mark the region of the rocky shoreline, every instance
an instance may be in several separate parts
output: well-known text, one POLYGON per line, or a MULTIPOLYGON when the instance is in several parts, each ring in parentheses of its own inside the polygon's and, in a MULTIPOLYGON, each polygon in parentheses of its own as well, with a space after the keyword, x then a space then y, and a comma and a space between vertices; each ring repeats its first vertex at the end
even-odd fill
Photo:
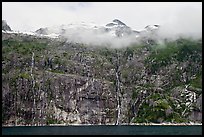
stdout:
MULTIPOLYGON (((132 125, 130 126, 139 125, 143 125, 150 126, 154 125, 169 126, 182 126, 197 125, 202 125, 202 123, 195 123, 191 122, 189 123, 134 123, 128 124, 130 123, 125 123, 121 124, 123 126, 128 125, 126 126, 132 125)), ((98 125, 94 124, 68 124, 70 125, 62 124, 52 124, 48 125, 15 125, 18 126, 91 126, 89 125, 94 126, 113 126, 116 124, 96 124, 98 125)), ((14 127, 14 125, 4 125, 1 127, 14 127)), ((119 126, 121 125, 116 125, 119 126)))

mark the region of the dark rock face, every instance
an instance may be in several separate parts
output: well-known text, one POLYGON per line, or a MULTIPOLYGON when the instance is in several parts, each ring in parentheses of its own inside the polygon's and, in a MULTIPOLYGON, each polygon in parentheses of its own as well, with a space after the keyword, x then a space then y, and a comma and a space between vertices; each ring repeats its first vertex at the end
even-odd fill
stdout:
POLYGON ((11 31, 11 28, 10 27, 5 20, 2 20, 2 30, 7 31, 11 31))
POLYGON ((118 25, 122 25, 126 26, 126 24, 121 21, 117 19, 115 19, 112 21, 118 24, 118 25))
POLYGON ((111 27, 115 25, 114 23, 109 23, 105 26, 110 26, 111 27))
POLYGON ((193 41, 182 39, 172 42, 166 44, 166 48, 159 49, 155 44, 150 45, 145 42, 140 45, 136 44, 125 48, 117 49, 113 49, 105 47, 92 47, 87 45, 74 43, 69 43, 65 41, 42 38, 42 39, 31 36, 2 33, 2 125, 39 125, 62 124, 114 124, 118 122, 120 124, 126 123, 169 122, 177 123, 193 121, 194 122, 202 122, 202 41, 193 41))
POLYGON ((199 96, 196 101, 196 106, 195 104, 196 107, 191 113, 189 116, 189 119, 192 121, 197 122, 201 122, 202 120, 202 96, 199 96))

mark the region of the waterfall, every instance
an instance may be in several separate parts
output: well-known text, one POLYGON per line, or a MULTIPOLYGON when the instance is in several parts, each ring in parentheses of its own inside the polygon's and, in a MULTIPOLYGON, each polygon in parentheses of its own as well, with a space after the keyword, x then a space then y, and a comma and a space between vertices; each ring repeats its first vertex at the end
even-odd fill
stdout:
POLYGON ((121 90, 120 85, 120 65, 118 52, 116 50, 117 57, 116 68, 115 69, 116 73, 115 71, 116 79, 116 94, 117 98, 116 96, 117 102, 117 117, 115 125, 119 125, 120 123, 121 108, 121 101, 120 94, 121 90))
POLYGON ((40 126, 42 123, 42 101, 41 92, 42 94, 41 89, 41 81, 39 85, 38 98, 40 102, 40 106, 39 115, 38 122, 40 126))
POLYGON ((34 52, 32 52, 31 67, 31 76, 33 80, 33 73, 34 61, 34 52))
POLYGON ((34 55, 35 55, 33 51, 32 53, 31 66, 31 73, 32 85, 33 99, 33 106, 31 112, 32 110, 32 116, 33 120, 32 118, 32 123, 34 123, 34 119, 36 118, 33 117, 34 113, 35 101, 35 93, 34 89, 35 85, 35 82, 33 74, 34 62, 34 55))

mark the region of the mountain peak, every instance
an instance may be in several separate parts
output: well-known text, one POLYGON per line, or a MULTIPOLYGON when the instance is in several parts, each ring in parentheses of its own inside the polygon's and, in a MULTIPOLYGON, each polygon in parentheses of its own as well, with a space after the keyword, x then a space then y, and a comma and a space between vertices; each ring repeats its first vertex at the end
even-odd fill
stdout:
POLYGON ((161 26, 157 24, 154 25, 148 25, 144 28, 147 30, 155 30, 159 28, 161 26))
POLYGON ((6 20, 2 20, 2 30, 7 31, 12 31, 10 27, 7 23, 6 20))
POLYGON ((118 19, 114 19, 113 22, 117 23, 118 25, 122 25, 126 26, 127 25, 118 19))
POLYGON ((106 25, 108 27, 119 27, 117 26, 122 27, 126 26, 127 25, 118 19, 114 19, 114 20, 106 25))

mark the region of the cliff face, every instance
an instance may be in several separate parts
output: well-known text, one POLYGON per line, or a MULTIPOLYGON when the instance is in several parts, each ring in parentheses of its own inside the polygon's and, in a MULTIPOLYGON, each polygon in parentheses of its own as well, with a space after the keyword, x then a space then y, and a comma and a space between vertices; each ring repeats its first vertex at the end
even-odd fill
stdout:
POLYGON ((68 124, 116 124, 142 122, 176 122, 176 123, 193 121, 194 122, 202 122, 202 115, 202 41, 198 41, 182 39, 172 42, 167 42, 162 46, 155 43, 149 44, 142 43, 130 45, 129 47, 118 49, 113 49, 105 47, 97 47, 86 45, 42 38, 36 38, 32 36, 22 35, 18 35, 2 33, 2 121, 3 125, 23 125, 68 124))
POLYGON ((11 31, 11 28, 10 27, 5 20, 2 20, 2 30, 7 31, 11 31))

